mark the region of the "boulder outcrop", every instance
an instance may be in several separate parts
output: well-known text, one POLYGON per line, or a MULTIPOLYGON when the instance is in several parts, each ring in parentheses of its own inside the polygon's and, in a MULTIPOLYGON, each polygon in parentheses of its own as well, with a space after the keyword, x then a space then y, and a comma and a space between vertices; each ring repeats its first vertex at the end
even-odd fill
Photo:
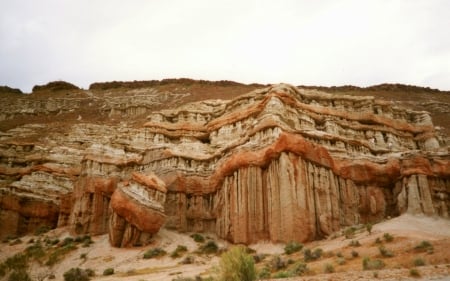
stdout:
POLYGON ((300 89, 284 83, 255 90, 229 100, 206 100, 189 103, 171 109, 153 110, 143 125, 75 123, 63 134, 56 131, 48 135, 45 141, 37 136, 41 125, 23 126, 4 132, 0 137, 2 160, 0 164, 1 186, 0 215, 10 219, 1 221, 18 234, 31 230, 22 220, 27 219, 31 225, 48 224, 53 227, 66 225, 75 233, 108 234, 112 245, 122 247, 144 244, 163 226, 181 231, 212 232, 234 243, 252 243, 260 240, 304 242, 325 237, 345 226, 376 221, 408 212, 450 217, 450 160, 447 137, 436 132, 429 114, 400 107, 393 102, 360 96, 334 95, 311 89, 300 89), (41 207, 42 213, 26 213, 26 205, 33 200, 47 207, 41 207))

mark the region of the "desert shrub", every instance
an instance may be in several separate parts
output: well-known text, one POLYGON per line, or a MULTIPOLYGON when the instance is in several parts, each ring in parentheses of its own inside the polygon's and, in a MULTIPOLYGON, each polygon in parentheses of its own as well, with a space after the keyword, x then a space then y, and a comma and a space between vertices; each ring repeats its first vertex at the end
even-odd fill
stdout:
POLYGON ((194 263, 195 259, 194 256, 190 255, 186 256, 181 262, 183 264, 190 264, 194 263))
POLYGON ((87 259, 87 253, 83 253, 81 254, 80 255, 80 259, 87 259))
POLYGON ((378 248, 380 253, 383 257, 393 257, 394 255, 395 254, 391 251, 387 249, 383 246, 381 246, 378 248))
POLYGON ((346 263, 346 259, 342 257, 338 257, 340 258, 337 258, 336 262, 338 265, 342 265, 346 263))
POLYGON ((42 235, 40 234, 44 234, 51 230, 51 227, 47 225, 43 225, 39 226, 35 231, 34 234, 37 236, 42 235))
POLYGON ((258 279, 269 279, 271 274, 270 267, 269 269, 266 265, 266 267, 264 267, 259 271, 257 275, 258 275, 258 279))
POLYGON ((340 252, 339 252, 335 255, 338 257, 342 258, 343 256, 344 255, 340 252))
POLYGON ((205 242, 205 239, 201 234, 195 233, 189 236, 196 242, 201 243, 205 242))
POLYGON ((415 277, 420 277, 421 275, 419 271, 417 269, 413 268, 411 270, 410 268, 409 274, 410 272, 410 276, 415 277))
POLYGON ((290 273, 285 271, 280 271, 282 272, 278 272, 273 275, 273 278, 276 279, 281 279, 286 278, 293 277, 290 273))
POLYGON ((146 251, 143 256, 144 259, 149 259, 164 256, 166 253, 163 249, 159 248, 153 248, 146 251))
POLYGON ((30 246, 25 249, 25 253, 29 258, 33 258, 37 260, 45 256, 45 252, 40 242, 38 242, 30 246))
POLYGON ((77 267, 78 268, 72 268, 65 272, 63 275, 65 281, 89 281, 90 279, 87 272, 84 270, 77 267))
POLYGON ((413 260, 413 264, 416 266, 424 266, 426 264, 424 260, 421 258, 417 258, 413 260))
POLYGON ((433 251, 433 246, 429 241, 425 240, 424 240, 417 245, 413 248, 417 251, 433 251))
POLYGON ((304 260, 307 262, 319 259, 322 255, 323 252, 322 249, 318 248, 313 251, 312 251, 309 249, 305 249, 303 253, 304 253, 304 260))
POLYGON ((354 227, 351 227, 347 228, 344 232, 345 238, 348 239, 353 238, 354 235, 356 231, 356 228, 354 227))
POLYGON ((369 223, 365 225, 366 229, 369 234, 371 234, 373 226, 371 223, 369 223))
POLYGON ((302 262, 298 262, 294 264, 289 271, 291 276, 301 276, 309 271, 309 270, 306 263, 302 262))
POLYGON ((384 232, 383 237, 386 242, 392 242, 394 238, 390 233, 385 233, 384 232))
POLYGON ((323 268, 324 273, 333 273, 335 270, 332 264, 328 263, 327 262, 324 266, 324 270, 323 268))
POLYGON ((378 236, 375 241, 375 244, 381 244, 382 242, 382 241, 378 236))
POLYGON ((277 255, 272 258, 270 262, 270 267, 271 265, 272 270, 277 271, 286 267, 286 263, 281 257, 277 255))
POLYGON ((8 278, 8 281, 31 281, 31 279, 27 272, 25 270, 21 269, 17 269, 13 271, 12 271, 8 278))
POLYGON ((73 238, 69 236, 70 237, 63 238, 65 239, 61 242, 60 246, 62 247, 70 245, 74 242, 74 238, 73 238))
POLYGON ((285 253, 289 255, 290 254, 300 251, 303 247, 303 244, 293 241, 288 243, 287 243, 285 247, 284 248, 285 253))
POLYGON ((173 258, 177 258, 181 256, 183 254, 188 250, 186 246, 182 245, 178 245, 176 249, 172 252, 170 256, 173 258))
POLYGON ((7 258, 5 262, 4 263, 6 267, 10 270, 22 270, 26 268, 27 268, 28 264, 27 256, 21 253, 17 253, 11 257, 7 258))
POLYGON ((217 243, 215 241, 211 240, 209 240, 206 244, 202 245, 199 250, 200 250, 201 253, 206 254, 212 254, 217 253, 218 249, 219 249, 217 243))
POLYGON ((373 272, 373 277, 376 278, 378 278, 379 277, 379 273, 376 271, 373 272))
POLYGON ((220 276, 219 280, 226 281, 252 281, 256 279, 256 274, 253 257, 246 253, 245 247, 238 246, 232 248, 228 251, 222 254, 220 262, 220 276))
POLYGON ((352 250, 351 254, 353 258, 355 258, 359 256, 359 253, 357 251, 353 250, 352 250))
POLYGON ((114 269, 112 268, 107 268, 103 271, 103 275, 106 276, 113 275, 114 273, 114 269))
POLYGON ((46 263, 46 265, 51 266, 59 262, 61 258, 61 257, 74 250, 78 248, 70 242, 69 243, 62 247, 60 247, 56 249, 50 254, 48 259, 46 263))
POLYGON ((365 257, 362 262, 363 268, 363 270, 376 270, 381 269, 385 267, 385 263, 381 260, 378 259, 374 260, 369 259, 371 258, 365 257))
POLYGON ((254 258, 255 263, 258 263, 265 259, 265 257, 268 255, 264 254, 257 254, 253 255, 253 260, 254 258))
POLYGON ((85 269, 86 274, 90 277, 96 276, 95 275, 95 271, 93 269, 87 268, 89 269, 85 269))
POLYGON ((360 242, 357 240, 351 240, 349 244, 349 246, 353 247, 357 247, 361 246, 360 242))

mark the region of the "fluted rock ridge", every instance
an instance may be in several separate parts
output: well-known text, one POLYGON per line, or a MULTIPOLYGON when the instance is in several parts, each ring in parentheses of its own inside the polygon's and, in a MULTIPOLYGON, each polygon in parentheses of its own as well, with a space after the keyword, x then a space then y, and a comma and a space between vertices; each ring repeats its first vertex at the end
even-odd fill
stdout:
POLYGON ((109 234, 113 246, 129 246, 147 243, 162 226, 180 231, 212 232, 234 243, 252 243, 260 240, 283 241, 307 241, 324 237, 348 225, 373 221, 407 212, 448 217, 450 213, 450 160, 446 137, 436 133, 429 113, 401 108, 394 102, 361 96, 334 95, 315 90, 300 89, 284 83, 252 91, 230 100, 206 100, 185 104, 176 108, 153 111, 142 126, 82 123, 73 124, 65 135, 54 131, 44 139, 36 137, 40 125, 26 125, 7 131, 0 136, 2 159, 0 167, 1 217, 9 217, 7 224, 18 232, 46 223, 56 226, 68 225, 74 233, 109 234), (24 213, 30 203, 44 205, 47 213, 24 213))

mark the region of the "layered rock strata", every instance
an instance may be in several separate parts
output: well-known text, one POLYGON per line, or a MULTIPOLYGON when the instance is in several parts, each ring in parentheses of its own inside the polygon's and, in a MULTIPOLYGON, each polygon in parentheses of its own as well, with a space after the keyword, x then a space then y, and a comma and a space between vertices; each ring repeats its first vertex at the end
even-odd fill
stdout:
MULTIPOLYGON (((450 159, 445 139, 436 133, 428 113, 399 108, 392 102, 376 100, 372 97, 338 96, 314 90, 298 89, 284 83, 253 91, 231 100, 208 100, 187 104, 175 109, 153 112, 143 127, 135 128, 119 125, 95 125, 87 123, 73 125, 68 134, 57 138, 55 133, 49 137, 54 145, 31 143, 31 148, 18 141, 12 129, 2 136, 1 188, 2 198, 0 215, 5 216, 11 212, 25 218, 39 219, 38 214, 20 214, 12 201, 17 200, 23 202, 37 198, 35 202, 45 202, 54 215, 44 216, 52 226, 67 224, 74 233, 109 234, 113 246, 128 246, 147 243, 162 225, 180 231, 212 232, 234 243, 250 243, 262 240, 285 242, 293 240, 302 242, 324 237, 348 225, 370 222, 407 212, 448 217, 450 213, 450 159), (57 189, 54 196, 41 200, 37 194, 57 189)), ((11 219, 9 226, 24 227, 19 219, 11 219)), ((24 126, 31 134, 37 130, 24 126)), ((38 220, 32 225, 43 223, 38 220)))

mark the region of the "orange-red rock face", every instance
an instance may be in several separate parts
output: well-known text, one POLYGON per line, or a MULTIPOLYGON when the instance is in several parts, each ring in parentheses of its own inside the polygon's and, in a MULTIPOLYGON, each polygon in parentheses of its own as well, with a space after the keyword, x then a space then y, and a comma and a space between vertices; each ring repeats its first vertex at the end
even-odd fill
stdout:
MULTIPOLYGON (((53 200, 41 209, 56 210, 52 221, 59 226, 68 225, 74 233, 108 234, 112 245, 122 247, 145 244, 162 226, 183 231, 212 232, 234 243, 250 243, 262 240, 285 242, 294 240, 303 242, 324 237, 346 226, 374 221, 407 212, 448 217, 450 213, 450 160, 446 140, 435 133, 429 114, 396 107, 394 103, 378 101, 370 97, 336 96, 312 90, 301 90, 284 84, 253 91, 229 101, 211 100, 188 104, 175 109, 152 112, 143 128, 86 124, 74 125, 69 136, 50 137, 60 148, 45 149, 45 144, 20 146, 6 137, 1 152, 15 163, 30 163, 38 159, 46 159, 44 164, 0 165, 5 195, 0 211, 18 217, 17 198, 36 196, 41 188, 53 192, 53 200)), ((11 219, 7 224, 17 228, 22 225, 18 219, 11 219)), ((38 218, 39 213, 29 212, 29 217, 38 218)))

